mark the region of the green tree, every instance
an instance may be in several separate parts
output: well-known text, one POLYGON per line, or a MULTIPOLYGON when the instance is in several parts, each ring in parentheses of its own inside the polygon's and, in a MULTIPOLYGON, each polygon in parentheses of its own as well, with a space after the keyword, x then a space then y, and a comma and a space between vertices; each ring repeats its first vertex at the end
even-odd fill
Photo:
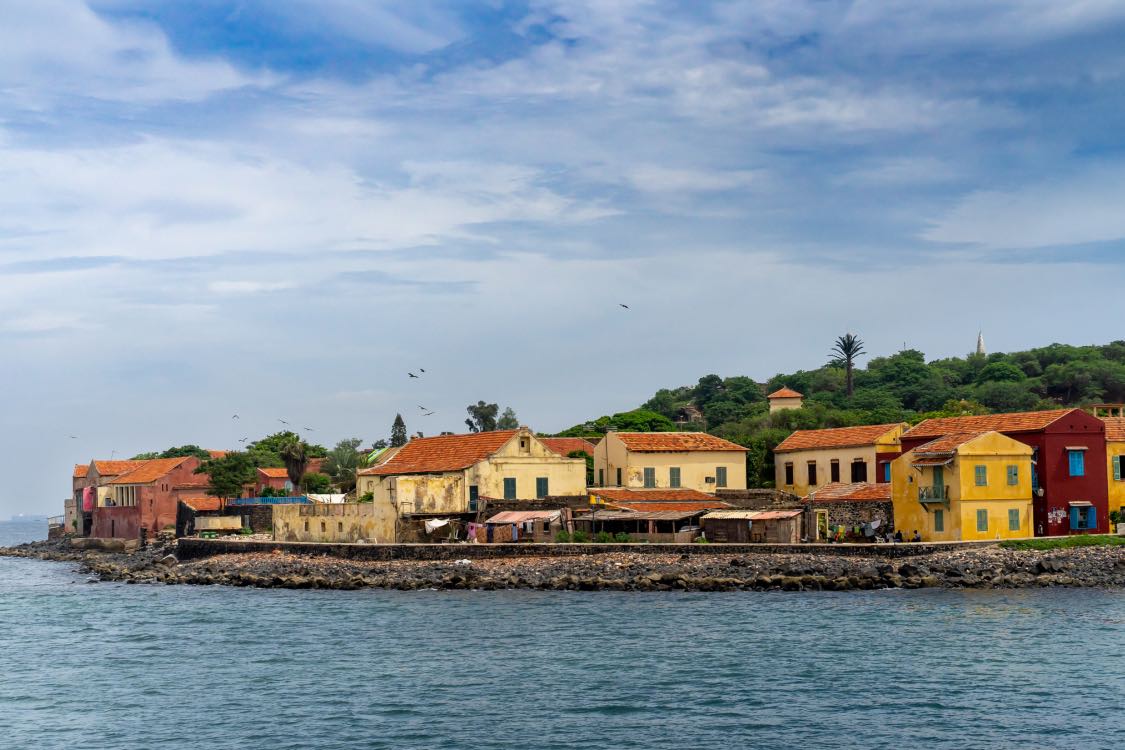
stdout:
POLYGON ((1027 376, 1023 369, 1014 364, 1007 362, 993 362, 985 365, 977 375, 976 379, 977 383, 992 382, 1019 382, 1027 379, 1027 376))
POLYGON ((209 480, 208 487, 208 494, 222 498, 232 498, 240 496, 244 485, 254 482, 257 468, 250 456, 243 452, 230 452, 220 458, 209 458, 201 463, 194 473, 207 475, 209 480))
POLYGON ((497 422, 497 429, 506 430, 516 429, 520 426, 518 418, 514 410, 510 407, 506 407, 500 416, 497 422))
POLYGON ((497 416, 500 409, 496 403, 489 404, 483 401, 479 401, 474 405, 469 405, 466 410, 470 417, 464 421, 472 433, 496 431, 497 427, 497 416))
POLYGON ((193 456, 205 460, 211 458, 210 451, 203 449, 196 445, 183 445, 185 446, 173 447, 160 452, 150 452, 139 454, 133 457, 133 460, 141 460, 163 458, 176 458, 193 456))
POLYGON ((331 492, 332 486, 332 481, 329 476, 321 473, 311 472, 303 475, 301 482, 301 486, 305 493, 318 494, 326 494, 331 492))
POLYGON ((401 414, 397 414, 393 423, 391 432, 390 443, 391 447, 400 447, 404 445, 408 442, 407 429, 401 414))
POLYGON ((849 400, 854 392, 854 366, 856 358, 865 353, 862 341, 850 332, 837 339, 830 353, 832 365, 845 368, 846 378, 846 392, 849 400))
POLYGON ((295 434, 292 438, 281 444, 279 454, 283 462, 289 479, 294 487, 300 486, 301 480, 305 474, 309 462, 308 445, 295 434))
POLYGON ((351 438, 339 441, 329 453, 323 465, 324 472, 331 479, 332 483, 344 493, 349 493, 356 488, 357 472, 365 459, 359 450, 362 440, 358 438, 351 438))

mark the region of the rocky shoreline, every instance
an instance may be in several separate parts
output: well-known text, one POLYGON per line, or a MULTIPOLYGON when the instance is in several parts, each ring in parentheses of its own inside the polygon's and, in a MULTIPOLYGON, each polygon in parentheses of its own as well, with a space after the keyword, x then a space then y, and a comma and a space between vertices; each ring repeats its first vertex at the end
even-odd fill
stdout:
POLYGON ((791 591, 944 588, 1125 587, 1125 547, 1085 547, 1039 552, 988 547, 955 549, 895 562, 873 557, 799 554, 679 555, 615 553, 594 556, 530 557, 443 561, 362 561, 274 552, 231 554, 181 562, 175 558, 175 543, 154 545, 132 553, 73 548, 63 540, 0 549, 0 556, 73 562, 100 580, 142 584, 220 585, 301 589, 503 589, 640 591, 671 590, 698 591, 769 590, 791 591))

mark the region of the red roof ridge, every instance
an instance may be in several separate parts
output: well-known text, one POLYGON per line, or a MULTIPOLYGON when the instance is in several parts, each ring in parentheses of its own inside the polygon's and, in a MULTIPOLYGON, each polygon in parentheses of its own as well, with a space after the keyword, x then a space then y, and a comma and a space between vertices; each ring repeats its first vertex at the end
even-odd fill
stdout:
POLYGON ((747 449, 732 442, 704 432, 614 432, 613 434, 624 444, 627 450, 638 452, 675 452, 698 451, 736 451, 745 452, 747 449))
POLYGON ((187 461, 190 457, 154 459, 143 461, 141 466, 119 475, 107 484, 148 484, 154 482, 158 479, 187 461))
POLYGON ((803 398, 803 394, 786 386, 785 385, 767 396, 767 398, 803 398))
POLYGON ((479 462, 494 454, 518 433, 519 429, 419 438, 415 438, 400 448, 396 454, 380 465, 364 470, 365 475, 385 476, 406 474, 437 473, 462 470, 479 462))
POLYGON ((879 437, 897 427, 902 426, 906 423, 893 423, 807 430, 796 430, 773 449, 775 453, 779 452, 827 448, 840 448, 874 444, 879 437))
POLYGON ((941 417, 926 419, 905 432, 903 438, 936 437, 956 432, 980 431, 1019 432, 1043 429, 1070 413, 1077 411, 1086 414, 1082 410, 1074 408, 1063 409, 1000 413, 984 415, 973 415, 954 417, 941 417))

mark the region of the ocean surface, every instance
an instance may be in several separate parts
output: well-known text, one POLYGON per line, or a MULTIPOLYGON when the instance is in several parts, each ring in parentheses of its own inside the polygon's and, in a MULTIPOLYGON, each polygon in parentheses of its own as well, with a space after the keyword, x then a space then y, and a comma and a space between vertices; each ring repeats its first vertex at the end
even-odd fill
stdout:
MULTIPOLYGON (((294 591, 91 583, 70 564, 0 558, 0 748, 46 750, 264 748, 869 748, 1117 748, 1125 746, 1125 592, 1094 590, 988 592, 712 593, 294 591)), ((0 524, 0 546, 43 536, 43 525, 0 524)))

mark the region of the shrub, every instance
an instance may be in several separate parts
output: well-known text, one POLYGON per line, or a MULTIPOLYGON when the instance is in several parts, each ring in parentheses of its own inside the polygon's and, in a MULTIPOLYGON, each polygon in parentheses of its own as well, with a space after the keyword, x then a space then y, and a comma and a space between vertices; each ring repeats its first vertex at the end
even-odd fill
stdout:
POLYGON ((558 531, 555 536, 555 543, 569 543, 571 540, 571 536, 568 532, 564 531, 558 531))
POLYGON ((624 532, 618 532, 614 537, 614 541, 620 543, 632 543, 632 537, 628 533, 624 532))
POLYGON ((366 492, 358 497, 357 502, 362 504, 367 503, 373 503, 374 497, 372 492, 366 492))
POLYGON ((570 536, 570 541, 574 543, 585 543, 589 542, 589 536, 587 532, 576 530, 570 536))
POLYGON ((596 534, 594 541, 598 543, 610 543, 614 541, 614 536, 609 532, 605 531, 601 531, 596 534))
POLYGON ((1063 537, 1010 540, 1000 542, 1000 547, 1008 549, 1025 550, 1038 550, 1043 551, 1077 547, 1125 545, 1125 537, 1105 535, 1077 535, 1063 537))

